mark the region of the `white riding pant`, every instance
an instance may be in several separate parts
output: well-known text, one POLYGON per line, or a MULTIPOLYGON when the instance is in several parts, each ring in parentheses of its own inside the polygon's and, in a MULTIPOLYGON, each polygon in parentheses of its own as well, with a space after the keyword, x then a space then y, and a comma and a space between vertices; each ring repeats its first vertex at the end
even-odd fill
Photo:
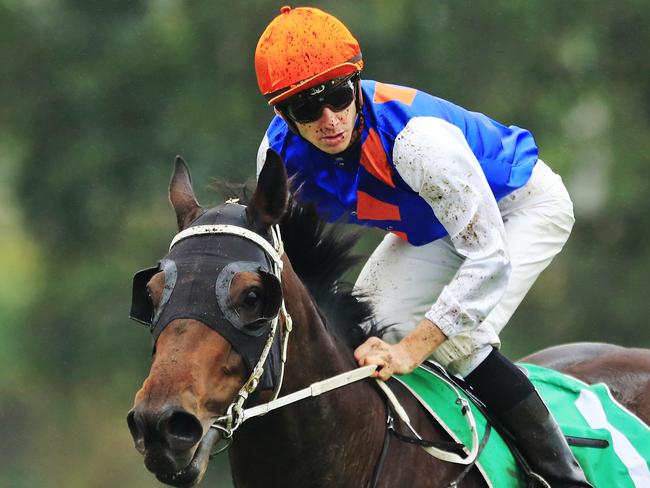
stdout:
MULTIPOLYGON (((500 347, 499 334, 513 314, 539 275, 562 249, 570 234, 574 222, 573 205, 561 178, 540 160, 535 166, 529 182, 523 187, 503 198, 498 204, 504 223, 512 270, 506 290, 501 300, 476 329, 449 337, 430 357, 455 375, 466 376, 484 360, 494 347, 500 347)), ((442 290, 453 278, 464 259, 454 248, 448 236, 417 248, 393 234, 387 234, 362 269, 355 286, 357 290, 367 295, 373 304, 379 324, 394 324, 385 332, 384 340, 393 343, 398 342, 414 328, 435 301, 442 290)))

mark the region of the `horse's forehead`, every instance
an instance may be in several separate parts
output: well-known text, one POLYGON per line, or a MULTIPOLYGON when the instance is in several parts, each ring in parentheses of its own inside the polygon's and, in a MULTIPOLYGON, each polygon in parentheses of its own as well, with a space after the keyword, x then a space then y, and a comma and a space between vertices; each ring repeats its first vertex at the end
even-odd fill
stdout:
POLYGON ((250 228, 246 213, 246 207, 240 204, 231 202, 228 202, 212 208, 208 210, 192 223, 192 226, 201 225, 213 225, 217 224, 224 225, 235 225, 246 228, 250 228))
MULTIPOLYGON (((203 260, 218 257, 222 264, 234 260, 257 261, 270 265, 269 258, 261 247, 256 243, 248 239, 243 239, 238 236, 216 233, 201 239, 184 239, 178 242, 171 250, 168 256, 175 260, 189 260, 198 263, 203 260), (214 239, 220 241, 220 245, 214 245, 214 239)), ((218 206, 209 209, 191 223, 190 228, 198 226, 229 225, 249 230, 254 230, 248 219, 245 206, 235 202, 229 201, 218 206)), ((270 236, 262 236, 268 240, 270 236)))

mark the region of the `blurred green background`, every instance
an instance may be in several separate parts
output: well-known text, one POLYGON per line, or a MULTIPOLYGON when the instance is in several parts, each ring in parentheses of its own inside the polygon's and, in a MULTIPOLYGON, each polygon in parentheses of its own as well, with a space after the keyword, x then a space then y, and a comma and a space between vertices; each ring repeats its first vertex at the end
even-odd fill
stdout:
MULTIPOLYGON (((282 3, 258 0, 244 2, 159 0, 0 0, 0 475, 0 487, 139 487, 161 486, 145 469, 130 439, 124 418, 149 367, 150 338, 146 329, 128 320, 132 272, 160 259, 175 230, 175 220, 165 192, 175 154, 182 154, 191 166, 200 201, 211 206, 221 198, 207 189, 214 176, 240 182, 253 177, 258 144, 273 113, 258 93, 253 68, 253 51, 264 26, 276 15, 282 3)), ((633 346, 650 346, 648 294, 650 268, 649 165, 650 74, 649 69, 650 5, 647 1, 481 0, 389 0, 385 1, 312 2, 342 18, 361 42, 366 62, 365 77, 417 87, 497 119, 533 130, 541 150, 541 157, 564 178, 574 199, 577 222, 567 248, 541 277, 504 333, 504 352, 514 358, 552 344, 580 340, 613 342, 633 346)), ((225 457, 213 462, 205 486, 230 487, 225 457)), ((367 254, 379 236, 371 232, 359 249, 367 254)))

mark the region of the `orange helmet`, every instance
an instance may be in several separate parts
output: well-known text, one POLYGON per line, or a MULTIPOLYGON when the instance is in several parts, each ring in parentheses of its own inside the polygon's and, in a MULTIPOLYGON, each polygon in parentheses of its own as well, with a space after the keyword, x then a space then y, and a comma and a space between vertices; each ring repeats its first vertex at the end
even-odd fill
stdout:
POLYGON ((292 8, 288 6, 283 6, 280 14, 267 27, 259 39, 255 54, 255 66, 259 89, 267 99, 269 104, 275 104, 303 90, 332 79, 360 71, 364 67, 359 43, 338 19, 318 9, 310 7, 292 8))

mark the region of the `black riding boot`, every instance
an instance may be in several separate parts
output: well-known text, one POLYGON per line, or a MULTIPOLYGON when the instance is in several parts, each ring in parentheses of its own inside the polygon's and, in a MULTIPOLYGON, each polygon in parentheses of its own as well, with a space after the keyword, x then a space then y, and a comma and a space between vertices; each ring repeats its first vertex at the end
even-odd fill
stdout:
MULTIPOLYGON (((539 475, 553 488, 564 488, 591 487, 567 443, 559 427, 530 381, 524 373, 495 349, 476 369, 465 378, 477 395, 507 430, 532 470, 539 475)), ((539 482, 531 486, 546 486, 539 482)))

